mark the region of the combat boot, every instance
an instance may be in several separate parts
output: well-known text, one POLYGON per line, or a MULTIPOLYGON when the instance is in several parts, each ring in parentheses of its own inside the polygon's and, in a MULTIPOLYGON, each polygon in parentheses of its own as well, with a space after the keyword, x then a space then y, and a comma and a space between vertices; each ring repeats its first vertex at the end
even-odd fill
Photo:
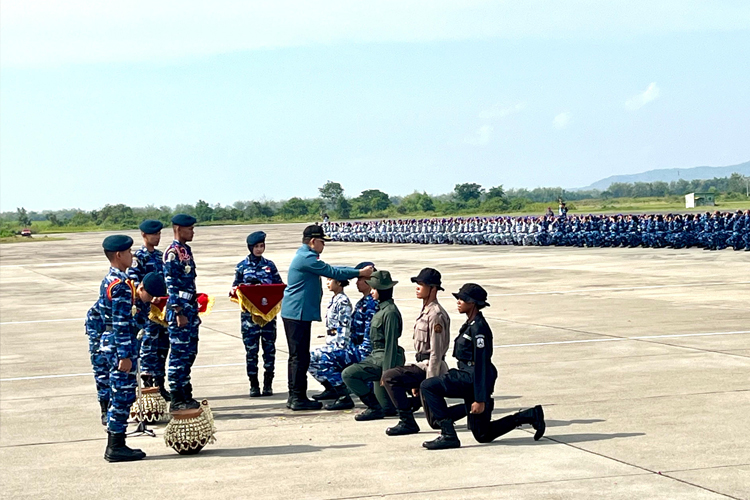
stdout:
POLYGON ((149 388, 154 386, 155 381, 153 376, 149 374, 141 374, 141 380, 144 388, 149 388))
POLYGON ((192 392, 192 384, 188 383, 183 390, 184 400, 186 408, 184 409, 195 409, 200 408, 200 404, 197 400, 193 399, 192 392))
POLYGON ((399 410, 398 413, 400 420, 396 426, 386 428, 386 434, 390 436, 407 435, 419 433, 420 429, 413 415, 412 411, 399 410))
POLYGON ((165 388, 165 377, 155 377, 154 381, 156 385, 159 389, 159 392, 166 402, 170 402, 171 398, 169 391, 165 388))
POLYGON ((264 374, 263 387, 261 396, 273 396, 272 382, 275 374, 271 371, 265 371, 264 374))
POLYGON ((329 411, 353 409, 355 406, 354 402, 351 398, 345 385, 343 384, 332 388, 336 391, 338 397, 334 401, 327 403, 324 407, 324 409, 329 411))
POLYGON ((176 389, 171 391, 170 396, 170 401, 169 410, 170 412, 182 410, 186 409, 184 398, 183 391, 182 389, 176 389))
POLYGON ((295 395, 294 394, 291 399, 290 409, 294 411, 317 410, 322 409, 322 403, 308 399, 306 396, 295 395))
POLYGON ((378 401, 377 397, 372 392, 360 397, 361 400, 368 408, 355 416, 355 420, 360 421, 367 421, 381 419, 385 418, 385 412, 384 410, 378 401))
POLYGON ((339 397, 339 395, 334 387, 329 382, 325 381, 321 383, 325 389, 323 392, 317 393, 312 395, 312 399, 317 401, 322 400, 335 399, 339 397))
POLYGON ((249 375, 250 382, 250 386, 249 397, 260 397, 261 393, 259 385, 259 381, 257 375, 249 375))
POLYGON ((146 455, 141 449, 132 449, 126 446, 125 441, 125 433, 120 433, 116 434, 112 433, 108 433, 108 442, 104 457, 108 462, 117 462, 134 461, 143 459, 146 455))
POLYGON ((101 400, 100 402, 99 400, 101 412, 101 421, 102 425, 106 427, 107 425, 107 420, 109 401, 107 400, 101 400))
POLYGON ((537 441, 543 436, 546 429, 546 424, 544 418, 544 414, 541 404, 534 407, 520 412, 516 414, 519 425, 524 424, 531 424, 534 429, 535 429, 534 440, 537 441))
POLYGON ((453 421, 449 419, 440 421, 441 435, 431 441, 427 441, 423 443, 423 447, 432 450, 460 448, 461 444, 458 438, 455 430, 453 421))

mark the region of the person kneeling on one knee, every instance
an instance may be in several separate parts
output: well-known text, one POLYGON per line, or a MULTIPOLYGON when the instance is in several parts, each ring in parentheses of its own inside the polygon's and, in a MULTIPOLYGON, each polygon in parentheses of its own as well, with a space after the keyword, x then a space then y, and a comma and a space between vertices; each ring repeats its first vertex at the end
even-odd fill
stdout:
POLYGON ((434 440, 423 443, 424 448, 434 450, 460 447, 460 443, 454 427, 455 420, 446 404, 445 398, 462 398, 468 411, 469 427, 477 442, 487 443, 524 424, 531 424, 536 431, 533 439, 540 440, 546 428, 542 407, 538 406, 492 421, 491 416, 493 405, 492 393, 497 375, 497 371, 491 360, 493 348, 492 331, 480 310, 488 306, 486 292, 480 285, 467 283, 456 294, 458 311, 467 316, 467 321, 461 326, 458 336, 455 340, 453 356, 458 360, 458 369, 451 369, 446 374, 425 380, 420 387, 425 406, 429 408, 435 421, 439 423, 442 433, 434 440))
POLYGON ((367 407, 365 411, 355 416, 355 420, 362 421, 380 419, 385 418, 385 412, 374 392, 370 388, 369 382, 380 383, 383 372, 397 366, 403 365, 405 358, 403 349, 398 346, 398 339, 402 333, 403 323, 401 315, 393 300, 393 288, 397 281, 393 281, 388 271, 381 270, 373 273, 367 284, 373 288, 373 296, 378 302, 379 309, 372 318, 370 329, 371 354, 360 362, 352 365, 343 370, 342 375, 343 380, 349 390, 360 398, 367 407))

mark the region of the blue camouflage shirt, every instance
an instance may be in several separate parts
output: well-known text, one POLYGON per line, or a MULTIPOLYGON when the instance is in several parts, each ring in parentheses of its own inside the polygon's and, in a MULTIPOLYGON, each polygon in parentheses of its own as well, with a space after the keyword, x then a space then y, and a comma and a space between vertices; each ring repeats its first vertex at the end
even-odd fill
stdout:
POLYGON ((333 296, 327 310, 326 317, 326 328, 327 330, 326 343, 343 348, 348 344, 351 331, 352 311, 352 306, 348 297, 342 292, 333 296))
POLYGON ((164 275, 168 296, 167 307, 171 309, 182 308, 184 313, 197 313, 196 286, 195 282, 196 274, 196 268, 191 249, 188 245, 175 240, 167 249, 164 254, 164 275))
POLYGON ((163 253, 159 250, 155 248, 153 252, 149 252, 145 245, 134 253, 132 264, 127 273, 128 277, 137 284, 141 283, 145 275, 151 272, 162 273, 164 272, 163 253))
POLYGON ((116 350, 117 359, 134 359, 137 355, 136 323, 133 315, 137 312, 135 286, 123 271, 111 267, 108 274, 103 280, 100 286, 100 298, 95 306, 99 311, 103 319, 107 335, 108 348, 116 350))
POLYGON ((377 302, 370 294, 363 296, 355 305, 352 320, 350 339, 351 344, 360 346, 360 349, 368 353, 371 352, 372 348, 369 337, 370 324, 374 315, 378 310, 378 306, 377 302))
POLYGON ((279 284, 283 283, 280 275, 274 263, 271 261, 261 256, 260 257, 250 254, 242 261, 238 263, 235 269, 235 274, 234 281, 232 286, 235 287, 241 284, 279 284))

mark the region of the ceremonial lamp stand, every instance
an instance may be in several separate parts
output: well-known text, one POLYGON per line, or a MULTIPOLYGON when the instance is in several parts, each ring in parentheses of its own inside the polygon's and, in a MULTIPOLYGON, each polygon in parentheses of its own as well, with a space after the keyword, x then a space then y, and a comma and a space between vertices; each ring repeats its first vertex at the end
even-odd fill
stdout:
POLYGON ((137 379, 137 398, 139 423, 136 429, 126 434, 128 436, 136 436, 147 435, 151 437, 156 437, 156 433, 147 427, 143 412, 143 404, 141 384, 141 361, 139 356, 136 361, 137 371, 136 375, 137 379))

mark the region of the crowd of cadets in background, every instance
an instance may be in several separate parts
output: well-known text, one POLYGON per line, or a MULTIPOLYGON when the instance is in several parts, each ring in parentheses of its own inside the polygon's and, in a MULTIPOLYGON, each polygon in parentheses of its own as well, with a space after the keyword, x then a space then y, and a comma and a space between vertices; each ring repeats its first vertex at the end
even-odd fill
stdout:
POLYGON ((334 241, 391 243, 543 246, 682 248, 699 247, 708 250, 721 250, 727 248, 750 251, 750 210, 743 211, 733 212, 668 214, 569 215, 565 212, 556 216, 550 210, 545 216, 490 216, 348 222, 324 222, 323 227, 334 241))

